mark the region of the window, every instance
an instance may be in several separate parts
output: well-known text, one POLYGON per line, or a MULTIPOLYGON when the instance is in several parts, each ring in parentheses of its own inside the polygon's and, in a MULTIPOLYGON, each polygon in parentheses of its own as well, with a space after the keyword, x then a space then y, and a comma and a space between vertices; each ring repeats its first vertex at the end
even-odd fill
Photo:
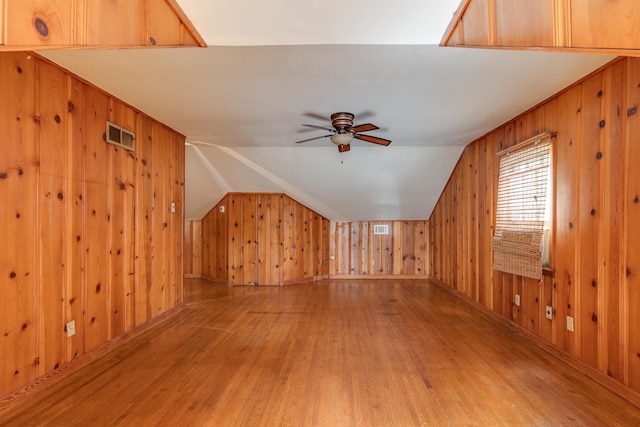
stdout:
POLYGON ((544 133, 499 153, 500 158, 496 220, 492 245, 494 253, 494 269, 505 272, 538 279, 541 277, 543 261, 542 257, 543 251, 542 245, 544 230, 549 228, 550 212, 550 196, 551 133, 544 133))

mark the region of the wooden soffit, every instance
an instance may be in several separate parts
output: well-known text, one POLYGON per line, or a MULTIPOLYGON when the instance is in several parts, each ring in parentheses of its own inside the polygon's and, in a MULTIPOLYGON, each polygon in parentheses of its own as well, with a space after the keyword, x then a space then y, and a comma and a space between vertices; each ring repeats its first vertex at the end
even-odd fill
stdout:
POLYGON ((441 46, 480 47, 584 52, 631 56, 640 56, 640 1, 634 0, 463 0, 448 27, 441 41, 441 46))
POLYGON ((11 0, 0 0, 0 51, 16 51, 50 49, 89 48, 118 48, 206 46, 205 42, 175 0, 33 0, 29 1, 11 0))

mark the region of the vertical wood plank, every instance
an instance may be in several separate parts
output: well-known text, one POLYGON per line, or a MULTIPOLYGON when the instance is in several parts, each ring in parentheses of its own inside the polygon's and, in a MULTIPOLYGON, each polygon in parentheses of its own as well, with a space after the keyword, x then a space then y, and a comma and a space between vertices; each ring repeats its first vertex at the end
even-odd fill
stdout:
POLYGON ((627 86, 626 79, 626 63, 618 62, 605 70, 603 86, 603 118, 605 125, 602 134, 600 168, 602 175, 602 213, 600 224, 601 247, 599 279, 601 283, 599 297, 600 314, 598 321, 600 338, 598 368, 614 378, 622 378, 624 370, 622 325, 621 304, 621 291, 624 278, 624 255, 623 246, 624 224, 623 212, 624 208, 624 171, 625 151, 625 138, 622 112, 627 110, 625 100, 624 90, 627 86))
POLYGON ((6 362, 0 364, 0 394, 5 394, 38 377, 38 353, 37 340, 38 328, 36 292, 37 264, 36 256, 37 198, 38 149, 37 145, 36 82, 37 74, 35 62, 28 59, 24 53, 5 54, 0 64, 0 92, 3 98, 0 126, 7 141, 11 141, 0 158, 0 193, 3 201, 0 205, 0 232, 5 242, 0 251, 0 273, 8 283, 0 287, 0 324, 6 328, 0 339, 0 359, 6 362))
POLYGON ((349 274, 353 274, 355 275, 360 274, 361 263, 360 258, 362 251, 360 246, 362 242, 360 234, 360 222, 353 222, 349 223, 350 249, 350 253, 349 274))
POLYGON ((109 336, 109 302, 107 298, 109 282, 108 259, 108 240, 104 238, 108 235, 109 218, 108 205, 108 198, 105 190, 108 185, 108 149, 104 138, 106 122, 109 116, 109 97, 95 89, 88 87, 86 91, 86 134, 87 140, 85 157, 87 238, 86 245, 86 309, 87 315, 86 322, 85 349, 89 351, 107 341, 109 336))
POLYGON ((136 325, 140 325, 153 317, 152 299, 155 234, 154 219, 154 152, 153 148, 154 140, 152 121, 144 116, 138 114, 136 126, 136 146, 137 154, 136 177, 136 228, 138 237, 136 241, 135 263, 136 275, 135 279, 134 316, 136 325))
POLYGON ((242 196, 242 220, 243 224, 242 229, 242 252, 243 280, 238 284, 249 285, 258 285, 257 268, 257 227, 256 214, 257 210, 256 199, 256 195, 252 194, 247 194, 242 196))
POLYGON ((76 335, 67 339, 67 360, 71 360, 85 353, 84 342, 86 320, 85 305, 86 301, 85 252, 87 233, 86 226, 85 164, 86 148, 85 125, 85 85, 74 78, 67 76, 67 88, 68 94, 67 111, 68 135, 70 139, 67 145, 69 164, 69 189, 67 198, 68 208, 67 226, 70 234, 68 248, 68 280, 66 286, 66 321, 75 321, 76 335))
POLYGON ((603 86, 602 72, 582 83, 582 113, 581 142, 579 162, 579 178, 578 229, 580 234, 579 249, 579 316, 576 323, 576 331, 579 335, 581 358, 591 366, 597 367, 599 354, 598 341, 599 333, 598 318, 600 314, 598 305, 599 295, 599 264, 598 260, 600 247, 599 221, 602 217, 600 194, 601 176, 600 163, 596 156, 600 152, 602 111, 601 102, 603 86))
POLYGON ((621 294, 622 303, 621 310, 628 317, 623 320, 623 331, 627 349, 624 359, 627 366, 624 378, 629 387, 634 390, 640 390, 640 331, 638 327, 640 323, 640 256, 640 241, 637 237, 640 233, 640 167, 640 146, 638 139, 640 132, 640 79, 640 61, 633 59, 627 61, 627 110, 623 113, 626 117, 626 133, 627 137, 625 170, 627 181, 625 204, 625 232, 624 237, 626 249, 625 260, 626 265, 625 272, 626 279, 621 294))
POLYGON ((67 174, 68 163, 66 145, 67 141, 66 106, 66 74, 56 67, 42 62, 38 64, 37 99, 39 114, 39 133, 47 138, 41 138, 39 150, 40 154, 39 205, 38 209, 40 226, 40 272, 39 277, 42 299, 39 304, 41 309, 40 366, 40 375, 52 371, 66 362, 65 343, 66 338, 65 329, 66 283, 68 279, 67 244, 66 236, 68 232, 65 221, 67 213, 66 198, 69 196, 67 174))

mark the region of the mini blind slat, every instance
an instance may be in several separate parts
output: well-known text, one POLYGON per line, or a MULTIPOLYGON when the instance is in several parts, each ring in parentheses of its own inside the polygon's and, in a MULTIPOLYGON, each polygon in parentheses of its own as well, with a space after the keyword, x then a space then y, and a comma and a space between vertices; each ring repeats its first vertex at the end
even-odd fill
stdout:
POLYGON ((551 147, 550 133, 536 138, 534 144, 526 144, 515 151, 508 152, 500 158, 496 222, 492 246, 494 253, 494 269, 513 274, 540 279, 542 266, 542 252, 541 247, 544 225, 551 147))

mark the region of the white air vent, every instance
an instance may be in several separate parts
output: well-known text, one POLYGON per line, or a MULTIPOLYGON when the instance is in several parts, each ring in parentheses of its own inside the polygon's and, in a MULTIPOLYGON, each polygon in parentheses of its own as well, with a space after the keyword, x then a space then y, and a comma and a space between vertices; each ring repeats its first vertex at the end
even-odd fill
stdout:
POLYGON ((374 231, 373 231, 375 235, 384 235, 389 234, 388 225, 386 224, 382 224, 384 225, 374 225, 374 231))
POLYGON ((135 135, 131 132, 114 124, 107 121, 106 126, 106 140, 110 143, 121 147, 128 150, 135 151, 135 135))

